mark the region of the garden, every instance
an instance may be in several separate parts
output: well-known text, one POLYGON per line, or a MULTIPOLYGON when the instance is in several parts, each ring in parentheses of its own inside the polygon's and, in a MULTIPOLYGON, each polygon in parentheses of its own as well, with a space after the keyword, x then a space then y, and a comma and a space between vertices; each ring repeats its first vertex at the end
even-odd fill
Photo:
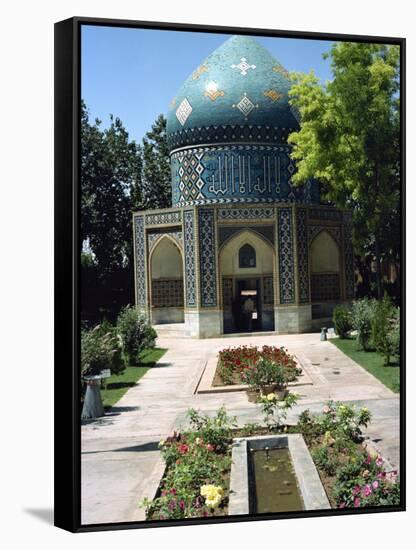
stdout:
POLYGON ((238 429, 235 418, 229 416, 223 407, 212 417, 192 409, 188 410, 189 429, 176 433, 159 444, 166 468, 154 500, 145 499, 140 505, 145 507, 147 520, 161 520, 223 516, 228 515, 233 439, 257 435, 287 433, 301 433, 305 440, 332 508, 338 509, 396 505, 400 504, 400 480, 397 471, 386 471, 384 459, 366 446, 362 431, 370 422, 371 415, 367 408, 358 409, 342 403, 328 402, 319 414, 311 414, 309 410, 302 411, 296 426, 285 423, 288 412, 296 401, 296 395, 290 394, 280 401, 274 393, 261 397, 261 405, 264 416, 263 424, 247 424, 238 429))
POLYGON ((340 305, 334 308, 333 321, 336 334, 339 338, 329 340, 337 347, 378 379, 385 385, 396 393, 400 391, 400 309, 394 306, 389 297, 385 296, 382 300, 378 300, 365 298, 354 302, 351 307, 340 305))
POLYGON ((156 333, 147 320, 135 306, 127 306, 120 313, 115 324, 105 320, 92 328, 83 328, 81 332, 81 394, 83 402, 88 381, 100 376, 101 397, 104 410, 108 410, 126 393, 129 388, 133 387, 144 374, 162 357, 166 350, 155 347, 156 333))
POLYGON ((297 380, 302 372, 295 359, 284 347, 269 346, 265 345, 261 348, 254 346, 246 346, 232 347, 221 350, 218 355, 218 362, 212 386, 246 385, 250 401, 257 401, 262 393, 276 392, 282 397, 287 390, 288 384, 297 380))

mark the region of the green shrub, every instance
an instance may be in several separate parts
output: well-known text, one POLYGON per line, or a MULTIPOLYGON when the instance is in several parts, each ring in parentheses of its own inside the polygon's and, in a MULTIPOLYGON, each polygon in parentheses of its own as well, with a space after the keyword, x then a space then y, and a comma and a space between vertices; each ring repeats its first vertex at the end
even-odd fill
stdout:
POLYGON ((395 309, 390 299, 386 296, 381 300, 377 304, 372 322, 372 338, 376 351, 383 355, 386 366, 390 363, 391 356, 397 353, 397 345, 400 346, 400 326, 394 323, 395 317, 395 309))
POLYGON ((390 323, 390 329, 387 337, 392 355, 400 359, 400 309, 396 308, 393 313, 390 323))
POLYGON ((377 300, 366 298, 353 302, 352 313, 352 321, 353 327, 357 332, 357 340, 359 347, 365 351, 368 351, 371 347, 372 324, 377 306, 377 300))
POLYGON ((120 313, 117 320, 117 328, 122 340, 124 353, 128 361, 133 365, 139 363, 139 354, 145 349, 154 347, 157 335, 156 332, 150 324, 146 316, 140 313, 137 307, 133 306, 126 306, 120 313))
POLYGON ((343 305, 339 305, 334 308, 333 313, 333 321, 336 334, 341 338, 347 338, 349 334, 352 329, 352 323, 351 314, 349 308, 343 305))
POLYGON ((125 368, 122 356, 122 347, 121 338, 115 332, 114 328, 105 323, 98 325, 91 330, 81 330, 81 372, 82 376, 100 375, 101 370, 110 369, 113 374, 120 374, 125 368))

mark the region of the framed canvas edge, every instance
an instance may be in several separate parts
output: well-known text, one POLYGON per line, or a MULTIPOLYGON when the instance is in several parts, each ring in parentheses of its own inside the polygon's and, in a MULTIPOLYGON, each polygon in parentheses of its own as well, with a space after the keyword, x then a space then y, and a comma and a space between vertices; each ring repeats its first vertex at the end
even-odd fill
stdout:
POLYGON ((385 37, 364 35, 265 29, 256 28, 82 17, 74 17, 55 23, 54 44, 54 148, 54 229, 55 278, 54 291, 54 482, 54 526, 74 533, 83 532, 207 524, 247 521, 256 521, 402 511, 406 511, 406 444, 405 435, 406 425, 405 332, 406 328, 405 287, 406 282, 405 231, 406 210, 405 206, 406 132, 405 125, 406 103, 406 39, 402 37, 385 37), (359 509, 329 510, 260 515, 238 516, 158 522, 154 521, 89 524, 81 524, 81 443, 79 365, 80 299, 79 262, 80 252, 79 221, 79 165, 80 137, 79 133, 81 86, 81 25, 103 26, 227 34, 241 34, 274 37, 380 43, 399 45, 401 53, 400 111, 401 123, 401 305, 401 349, 402 357, 400 377, 400 451, 401 501, 400 506, 388 506, 359 509))

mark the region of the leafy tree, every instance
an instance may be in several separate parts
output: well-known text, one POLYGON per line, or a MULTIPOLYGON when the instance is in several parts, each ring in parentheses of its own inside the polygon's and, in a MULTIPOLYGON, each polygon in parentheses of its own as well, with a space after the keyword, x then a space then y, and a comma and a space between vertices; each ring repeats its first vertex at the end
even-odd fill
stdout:
POLYGON ((299 110, 301 118, 301 129, 288 137, 293 147, 292 157, 297 161, 297 172, 292 179, 295 184, 301 184, 314 176, 321 181, 325 198, 339 206, 353 208, 354 237, 357 253, 374 255, 377 272, 377 295, 382 297, 381 259, 386 258, 398 260, 399 256, 398 219, 400 192, 400 158, 399 154, 400 138, 399 101, 399 49, 395 46, 345 42, 333 44, 329 54, 334 79, 322 86, 314 73, 293 75, 294 83, 290 92, 292 105, 299 110))
POLYGON ((169 155, 166 132, 166 118, 162 115, 160 115, 152 126, 151 131, 146 133, 146 137, 143 140, 143 185, 142 190, 143 204, 146 209, 157 208, 165 208, 171 206, 171 185, 169 155))
POLYGON ((131 212, 142 205, 141 185, 142 163, 142 151, 140 146, 131 141, 120 119, 110 116, 110 128, 101 130, 101 122, 97 118, 94 123, 90 124, 86 106, 82 103, 81 124, 81 237, 84 249, 81 263, 83 316, 95 320, 103 315, 115 316, 122 305, 133 301, 132 254, 132 235, 131 212))

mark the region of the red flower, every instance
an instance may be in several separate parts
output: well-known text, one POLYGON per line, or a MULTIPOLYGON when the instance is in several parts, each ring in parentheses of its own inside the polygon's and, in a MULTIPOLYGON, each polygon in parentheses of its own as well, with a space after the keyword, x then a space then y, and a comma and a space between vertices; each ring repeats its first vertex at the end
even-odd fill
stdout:
POLYGON ((206 447, 207 450, 211 452, 215 450, 215 446, 211 444, 207 444, 206 447))
POLYGON ((184 510, 185 508, 185 502, 182 500, 179 501, 179 506, 181 510, 184 510))
POLYGON ((184 444, 181 444, 178 448, 179 453, 183 455, 187 454, 189 449, 188 445, 184 444))

